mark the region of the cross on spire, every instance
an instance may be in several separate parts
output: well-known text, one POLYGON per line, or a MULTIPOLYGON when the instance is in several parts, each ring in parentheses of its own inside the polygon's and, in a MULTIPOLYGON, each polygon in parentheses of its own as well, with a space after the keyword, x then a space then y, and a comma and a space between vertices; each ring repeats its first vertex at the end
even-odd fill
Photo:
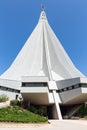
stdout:
POLYGON ((45 8, 44 4, 41 4, 41 8, 43 12, 45 9, 45 8))

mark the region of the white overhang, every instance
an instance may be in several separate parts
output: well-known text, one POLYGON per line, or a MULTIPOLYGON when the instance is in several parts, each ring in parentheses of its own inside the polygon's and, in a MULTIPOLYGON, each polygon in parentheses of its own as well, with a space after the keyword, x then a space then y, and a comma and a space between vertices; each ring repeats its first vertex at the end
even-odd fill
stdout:
POLYGON ((61 98, 63 104, 80 104, 86 102, 87 102, 87 78, 75 78, 77 79, 72 79, 64 81, 61 83, 61 89, 58 90, 60 90, 59 94, 61 98))
POLYGON ((56 82, 58 89, 62 89, 70 86, 76 85, 81 83, 85 83, 86 85, 87 81, 87 78, 83 78, 77 77, 78 78, 74 78, 62 80, 56 82))
POLYGON ((0 86, 11 88, 20 90, 21 86, 21 82, 20 81, 12 80, 4 79, 0 79, 0 86))
POLYGON ((48 88, 46 87, 21 87, 21 93, 24 99, 24 100, 29 101, 31 102, 29 103, 33 103, 39 105, 45 105, 49 104, 48 90, 48 88))

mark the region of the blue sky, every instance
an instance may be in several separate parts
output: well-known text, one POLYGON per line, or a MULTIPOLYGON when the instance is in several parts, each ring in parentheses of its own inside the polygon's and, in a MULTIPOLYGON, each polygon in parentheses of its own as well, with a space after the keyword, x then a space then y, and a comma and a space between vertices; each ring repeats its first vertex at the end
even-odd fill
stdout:
POLYGON ((2 74, 11 64, 24 44, 36 25, 38 21, 40 15, 41 9, 41 3, 45 3, 45 10, 50 25, 59 39, 66 51, 75 65, 81 72, 87 76, 87 0, 0 0, 0 74, 2 74))

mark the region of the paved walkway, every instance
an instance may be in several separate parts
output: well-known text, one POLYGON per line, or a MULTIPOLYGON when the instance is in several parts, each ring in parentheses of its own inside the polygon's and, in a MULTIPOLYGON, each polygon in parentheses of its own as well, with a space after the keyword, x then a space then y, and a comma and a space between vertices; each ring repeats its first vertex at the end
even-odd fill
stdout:
POLYGON ((87 121, 81 120, 65 120, 61 121, 55 120, 50 120, 49 122, 51 123, 47 124, 42 124, 44 123, 40 124, 29 124, 15 123, 0 123, 0 130, 87 130, 87 121))

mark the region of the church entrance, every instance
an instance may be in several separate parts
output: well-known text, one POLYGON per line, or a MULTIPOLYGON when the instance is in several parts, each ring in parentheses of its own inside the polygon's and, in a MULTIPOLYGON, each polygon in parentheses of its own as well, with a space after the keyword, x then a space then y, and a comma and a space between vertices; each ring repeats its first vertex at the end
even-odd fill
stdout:
POLYGON ((47 106, 47 115, 48 119, 53 119, 52 108, 52 106, 47 106))

